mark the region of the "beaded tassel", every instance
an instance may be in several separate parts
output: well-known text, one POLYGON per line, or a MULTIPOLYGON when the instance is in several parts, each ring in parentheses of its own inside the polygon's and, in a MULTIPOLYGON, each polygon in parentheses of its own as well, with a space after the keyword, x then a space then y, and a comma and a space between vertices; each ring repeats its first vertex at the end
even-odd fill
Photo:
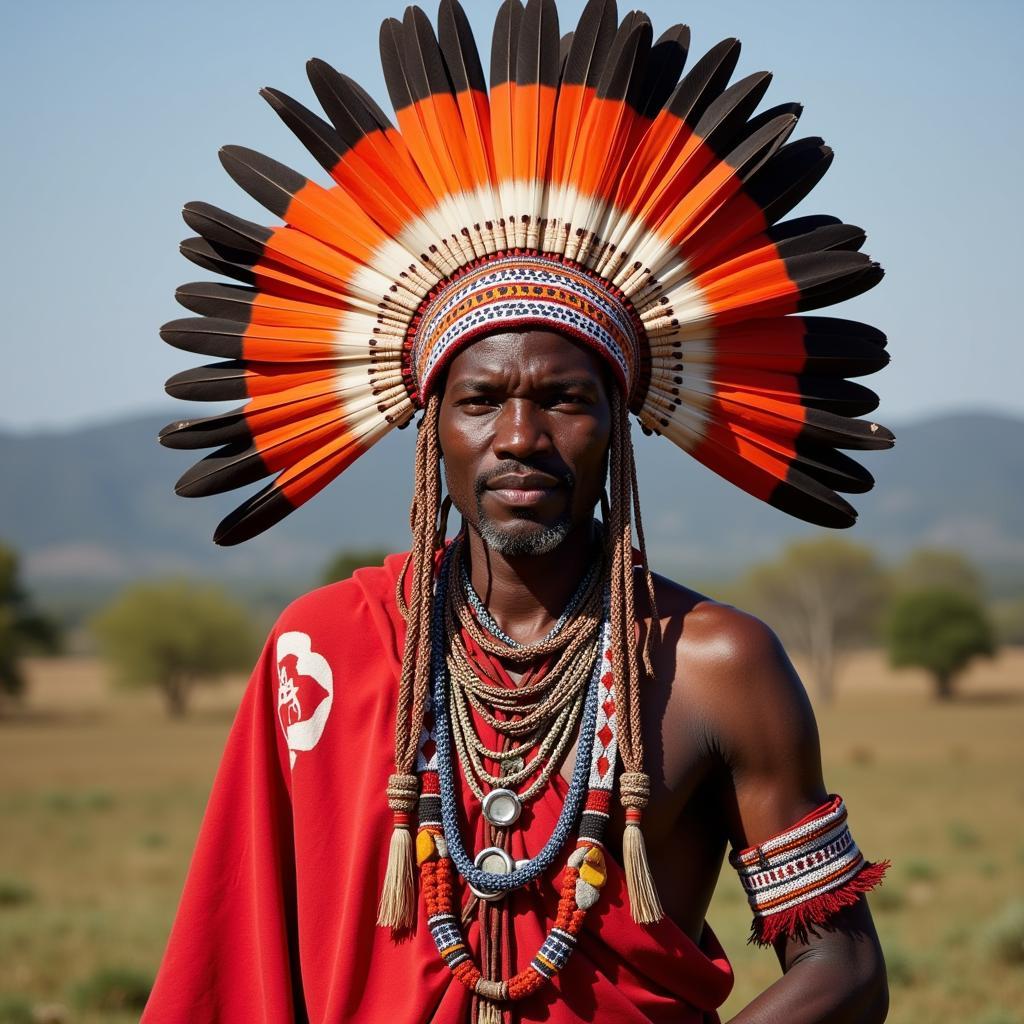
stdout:
POLYGON ((650 869, 641 825, 643 810, 649 801, 650 781, 646 773, 631 772, 621 774, 619 781, 621 802, 626 808, 626 824, 623 837, 623 859, 630 906, 634 921, 640 924, 653 924, 664 918, 664 911, 650 869))
POLYGON ((398 931, 412 926, 415 906, 414 845, 411 828, 411 813, 418 799, 419 781, 416 775, 393 774, 389 778, 387 793, 389 806, 393 812, 394 825, 390 843, 387 865, 378 911, 377 924, 398 931))

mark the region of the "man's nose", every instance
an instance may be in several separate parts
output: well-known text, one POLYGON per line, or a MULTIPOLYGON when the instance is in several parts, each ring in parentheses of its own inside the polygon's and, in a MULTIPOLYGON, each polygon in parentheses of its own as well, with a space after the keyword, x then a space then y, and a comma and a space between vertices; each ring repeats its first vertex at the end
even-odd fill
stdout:
POLYGON ((550 450, 551 439, 543 416, 534 403, 519 399, 511 399, 504 402, 497 418, 493 443, 495 454, 500 458, 524 459, 539 452, 550 450))

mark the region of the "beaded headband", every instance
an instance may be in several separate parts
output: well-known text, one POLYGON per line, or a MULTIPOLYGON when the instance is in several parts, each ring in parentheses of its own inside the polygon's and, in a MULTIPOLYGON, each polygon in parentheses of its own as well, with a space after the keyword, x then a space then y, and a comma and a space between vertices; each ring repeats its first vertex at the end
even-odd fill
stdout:
POLYGON ((411 362, 419 395, 426 396, 441 370, 462 347, 487 334, 505 330, 546 329, 575 340, 599 353, 612 367, 621 388, 628 395, 636 381, 640 365, 643 328, 628 302, 604 280, 563 258, 538 254, 516 253, 491 258, 448 282, 426 303, 418 321, 414 319, 412 331, 411 362))
POLYGON ((180 287, 177 300, 198 316, 167 323, 161 335, 175 347, 225 360, 178 374, 166 386, 174 397, 203 401, 245 400, 235 412, 169 424, 160 441, 177 449, 219 448, 181 476, 175 489, 184 496, 215 494, 274 477, 220 524, 214 540, 232 545, 264 531, 321 490, 393 428, 408 424, 457 348, 490 331, 542 326, 593 347, 610 362, 639 421, 742 489, 797 517, 823 526, 849 527, 857 513, 839 494, 866 492, 873 477, 841 450, 890 448, 893 434, 863 417, 878 406, 875 394, 848 379, 874 372, 888 363, 884 335, 863 323, 804 314, 859 294, 879 282, 882 271, 861 249, 863 230, 821 214, 784 220, 826 172, 833 153, 819 138, 791 139, 801 108, 792 103, 756 112, 771 79, 762 71, 729 85, 740 51, 735 38, 718 43, 684 75, 690 30, 675 25, 655 41, 648 16, 632 11, 620 24, 614 0, 589 0, 574 31, 560 37, 554 0, 504 0, 495 25, 488 86, 467 17, 456 0, 441 0, 437 32, 418 7, 382 24, 380 56, 398 127, 359 85, 318 59, 307 65, 311 85, 329 121, 274 88, 261 93, 331 178, 325 187, 255 151, 232 145, 220 151, 224 168, 280 221, 268 228, 202 203, 189 203, 183 216, 197 235, 181 244, 186 258, 241 285, 200 282, 180 287))

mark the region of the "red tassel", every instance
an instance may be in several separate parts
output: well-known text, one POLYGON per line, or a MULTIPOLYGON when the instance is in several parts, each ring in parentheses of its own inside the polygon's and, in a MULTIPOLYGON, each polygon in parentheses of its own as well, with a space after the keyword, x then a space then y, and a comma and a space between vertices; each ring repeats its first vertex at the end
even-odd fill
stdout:
POLYGON ((820 895, 787 910, 754 919, 748 943, 764 946, 770 946, 783 936, 805 940, 809 929, 816 925, 822 925, 843 909, 856 903, 862 894, 867 893, 881 883, 885 873, 892 864, 889 860, 865 865, 854 877, 835 890, 820 895))

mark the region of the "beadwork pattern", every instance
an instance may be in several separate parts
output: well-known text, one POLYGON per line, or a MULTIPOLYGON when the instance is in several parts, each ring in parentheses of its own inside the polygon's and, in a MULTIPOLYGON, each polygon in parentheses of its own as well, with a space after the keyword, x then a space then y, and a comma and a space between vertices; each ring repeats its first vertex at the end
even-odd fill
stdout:
POLYGON ((837 796, 828 812, 781 834, 760 845, 731 855, 730 862, 737 871, 755 916, 760 917, 789 910, 842 887, 860 871, 865 861, 848 828, 846 805, 837 796))
POLYGON ((431 380, 450 358, 453 351, 480 334, 512 323, 520 329, 527 323, 558 330, 598 350, 610 362, 629 393, 639 370, 642 327, 628 300, 609 282, 557 254, 523 252, 491 259, 456 276, 422 305, 413 338, 411 361, 420 393, 428 393, 431 380))

